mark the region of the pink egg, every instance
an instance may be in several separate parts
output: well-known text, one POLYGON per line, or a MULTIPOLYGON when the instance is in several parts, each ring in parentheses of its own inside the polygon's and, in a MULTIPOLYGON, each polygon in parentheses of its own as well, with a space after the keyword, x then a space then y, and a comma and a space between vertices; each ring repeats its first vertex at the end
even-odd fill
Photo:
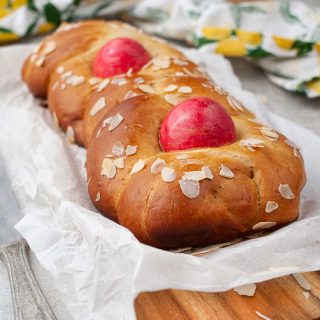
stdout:
POLYGON ((160 130, 160 144, 163 150, 167 152, 177 150, 183 150, 196 148, 217 147, 233 143, 236 139, 236 131, 233 121, 227 112, 217 101, 204 97, 199 97, 184 101, 172 108, 163 121, 160 130))
POLYGON ((93 63, 93 72, 95 76, 105 78, 114 76, 126 73, 130 68, 134 72, 138 71, 150 60, 150 56, 146 49, 138 42, 132 39, 122 37, 124 38, 116 38, 106 43, 100 50, 97 54, 95 59, 93 63))

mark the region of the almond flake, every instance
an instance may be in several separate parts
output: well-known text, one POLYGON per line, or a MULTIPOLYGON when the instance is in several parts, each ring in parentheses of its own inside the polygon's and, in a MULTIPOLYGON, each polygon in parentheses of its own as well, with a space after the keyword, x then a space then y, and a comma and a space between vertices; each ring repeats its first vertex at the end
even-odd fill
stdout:
POLYGON ((256 285, 254 284, 246 284, 248 285, 244 285, 237 287, 235 287, 234 290, 237 294, 245 296, 254 296, 254 294, 256 290, 256 285))
POLYGON ((273 201, 267 201, 265 211, 266 213, 270 213, 277 209, 279 206, 277 202, 273 201))
POLYGON ((186 76, 186 74, 182 72, 176 72, 175 75, 179 77, 182 76, 186 76))
POLYGON ((181 66, 185 66, 189 64, 189 63, 188 61, 177 58, 174 58, 174 63, 181 66))
POLYGON ((37 54, 33 53, 30 58, 30 61, 33 62, 36 60, 37 54))
POLYGON ((167 102, 172 105, 175 105, 179 104, 182 100, 183 99, 179 96, 174 94, 166 94, 164 97, 167 102))
POLYGON ((171 63, 171 61, 167 58, 155 58, 152 60, 153 66, 152 70, 166 69, 170 67, 171 63))
POLYGON ((97 130, 96 138, 100 138, 99 137, 102 131, 103 127, 100 127, 98 131, 97 130))
POLYGON ((300 150, 300 147, 298 146, 293 142, 287 139, 286 141, 285 139, 285 143, 292 147, 294 151, 294 156, 298 158, 300 158, 300 155, 298 151, 300 150))
POLYGON ((107 178, 112 179, 115 177, 117 171, 116 167, 114 163, 111 159, 104 159, 102 165, 102 169, 101 174, 102 176, 106 176, 107 178))
POLYGON ((181 161, 180 159, 180 164, 183 165, 198 164, 200 165, 203 164, 203 161, 199 159, 182 159, 181 161))
POLYGON ((272 320, 270 318, 264 315, 258 311, 255 311, 257 315, 261 318, 265 320, 272 320))
POLYGON ((138 147, 139 146, 134 145, 136 146, 128 145, 126 149, 126 155, 128 156, 136 154, 138 147))
POLYGON ((267 229, 272 227, 276 225, 278 223, 274 222, 260 222, 258 223, 253 226, 252 225, 252 230, 263 229, 267 229))
POLYGON ((68 71, 64 72, 61 76, 61 79, 64 80, 69 77, 72 76, 72 71, 68 71))
POLYGON ((162 159, 161 158, 157 158, 152 164, 150 169, 151 171, 151 173, 156 174, 160 173, 163 167, 165 166, 166 162, 162 159))
POLYGON ((75 141, 75 134, 72 126, 68 126, 66 132, 66 139, 69 144, 73 144, 75 141))
POLYGON ((124 100, 126 100, 139 95, 140 94, 138 94, 135 92, 131 90, 127 92, 124 97, 124 100))
POLYGON ((176 174, 174 169, 167 167, 163 166, 161 170, 161 176, 164 182, 173 182, 176 178, 176 174))
POLYGON ((143 160, 139 159, 134 165, 132 168, 131 173, 130 171, 130 175, 132 175, 142 170, 145 166, 145 162, 143 160))
POLYGON ((62 74, 65 70, 63 66, 59 66, 56 70, 58 74, 62 74))
POLYGON ((188 172, 184 172, 184 175, 182 176, 182 180, 189 180, 200 181, 207 178, 204 172, 205 171, 192 171, 188 172))
POLYGON ((45 45, 43 54, 45 55, 49 54, 55 50, 56 49, 56 45, 55 41, 51 40, 50 40, 46 42, 45 45))
POLYGON ((218 94, 223 95, 227 95, 226 91, 225 91, 219 86, 214 86, 214 89, 218 94))
POLYGON ((246 147, 251 151, 255 151, 254 148, 263 148, 264 146, 265 141, 257 139, 249 138, 250 139, 246 139, 240 140, 239 145, 242 146, 246 147))
POLYGON ((176 159, 181 160, 187 159, 191 157, 189 155, 185 155, 181 154, 183 155, 178 155, 177 154, 176 159))
POLYGON ((115 78, 111 80, 111 83, 119 86, 123 86, 123 85, 127 84, 127 80, 123 78, 115 78))
POLYGON ((108 129, 108 131, 111 131, 118 127, 123 120, 123 118, 120 113, 117 113, 114 117, 113 115, 112 121, 111 119, 110 125, 108 129))
POLYGON ((310 284, 301 273, 295 273, 293 274, 292 274, 294 278, 302 288, 309 291, 311 290, 311 286, 310 284))
POLYGON ((111 124, 113 117, 112 115, 111 117, 109 117, 103 120, 103 127, 107 127, 106 126, 111 124))
POLYGON ((100 82, 100 79, 96 77, 93 77, 89 79, 88 82, 90 85, 94 85, 100 82))
POLYGON ((104 97, 101 97, 101 98, 97 100, 93 107, 92 107, 90 111, 90 115, 94 116, 95 115, 104 108, 106 107, 106 101, 104 97))
POLYGON ((113 145, 112 154, 118 157, 122 157, 124 155, 125 151, 123 144, 119 141, 118 141, 113 145))
POLYGON ((178 90, 179 93, 183 93, 185 94, 192 93, 192 88, 189 86, 181 86, 178 90))
POLYGON ((99 191, 96 196, 95 201, 96 202, 100 201, 101 197, 101 196, 99 191))
POLYGON ((98 93, 102 91, 107 87, 110 82, 110 79, 104 79, 99 85, 97 88, 97 90, 96 90, 98 93))
POLYGON ((205 88, 211 88, 211 85, 205 83, 201 83, 201 85, 205 88))
POLYGON ((168 86, 164 89, 164 92, 171 92, 175 91, 178 87, 179 86, 173 84, 168 86))
POLYGON ((144 83, 144 79, 142 77, 138 77, 134 79, 134 82, 138 84, 140 84, 144 83))
POLYGON ((279 135, 277 133, 273 128, 267 127, 264 127, 260 128, 260 131, 262 135, 266 138, 271 141, 277 141, 279 139, 279 135))
POLYGON ((114 160, 113 160, 117 168, 122 169, 125 167, 124 160, 125 158, 123 157, 119 157, 121 158, 118 158, 114 160))
POLYGON ((292 191, 289 185, 287 184, 280 184, 278 189, 282 197, 286 199, 291 200, 295 198, 295 196, 292 191))
POLYGON ((71 85, 75 87, 83 83, 84 81, 85 80, 83 76, 79 76, 73 75, 69 77, 66 80, 66 84, 71 85))
POLYGON ((200 192, 200 185, 198 181, 190 180, 179 180, 179 184, 182 192, 185 196, 191 199, 197 198, 199 196, 200 192))
POLYGON ((139 84, 137 87, 137 88, 146 93, 154 94, 156 93, 154 89, 149 85, 143 84, 139 84))
POLYGON ((213 175, 210 168, 207 166, 203 166, 201 169, 204 173, 207 179, 211 179, 209 180, 213 179, 213 175))
POLYGON ((52 112, 52 114, 56 128, 57 127, 58 129, 59 125, 59 121, 57 116, 55 112, 52 112))
POLYGON ((223 177, 231 179, 234 178, 234 174, 228 167, 223 164, 220 165, 220 170, 219 175, 223 177))
POLYGON ((67 87, 66 86, 63 82, 61 85, 61 90, 63 90, 67 87))
POLYGON ((59 84, 59 81, 56 81, 52 86, 52 91, 55 91, 57 88, 59 84))
POLYGON ((239 101, 233 97, 229 95, 227 96, 227 100, 233 110, 238 111, 239 111, 243 112, 244 110, 244 109, 239 101))
POLYGON ((45 56, 43 55, 41 55, 36 59, 35 64, 37 67, 40 67, 44 64, 45 60, 45 56))
POLYGON ((306 300, 308 300, 310 296, 310 293, 305 291, 303 292, 303 296, 304 296, 306 300))
POLYGON ((126 76, 131 76, 133 72, 133 68, 129 68, 126 74, 128 75, 126 76))

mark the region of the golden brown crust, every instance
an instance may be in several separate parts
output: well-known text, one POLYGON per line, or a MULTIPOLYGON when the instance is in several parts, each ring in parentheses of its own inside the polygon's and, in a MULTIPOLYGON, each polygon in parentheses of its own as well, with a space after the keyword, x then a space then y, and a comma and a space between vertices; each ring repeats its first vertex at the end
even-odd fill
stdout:
POLYGON ((253 114, 247 110, 236 100, 214 83, 180 52, 166 44, 120 22, 92 22, 80 23, 76 28, 56 33, 47 39, 40 49, 40 54, 48 41, 56 41, 56 50, 48 54, 43 65, 37 67, 30 57, 24 65, 23 75, 32 93, 45 97, 48 91, 48 105, 58 120, 61 127, 75 135, 75 141, 88 147, 87 158, 88 190, 94 205, 105 215, 131 230, 140 241, 161 248, 175 248, 189 246, 198 246, 230 240, 263 227, 278 227, 296 219, 299 212, 300 193, 305 182, 303 161, 297 149, 280 134, 256 120, 253 114), (237 141, 230 145, 217 148, 205 148, 166 153, 161 151, 158 136, 162 120, 175 103, 198 96, 212 98, 220 103, 232 117, 237 131, 237 141), (92 62, 99 49, 109 40, 121 36, 130 37, 140 42, 153 58, 151 62, 135 74, 130 73, 106 80, 94 78, 91 71, 92 62), (209 167, 214 177, 199 181, 199 194, 193 200, 183 193, 179 181, 186 172, 201 171, 203 166, 209 167), (151 173, 151 166, 158 157, 164 160, 167 167, 174 169, 176 177, 173 182, 165 182, 160 174, 151 173), (137 152, 131 155, 113 154, 115 145, 124 149, 128 146, 137 146, 137 152), (103 161, 110 163, 115 174, 110 176, 101 175, 103 161), (110 119, 118 114, 122 120, 110 131, 110 119), (132 170, 139 160, 143 161, 144 167, 132 174, 132 170), (225 165, 235 176, 227 178, 221 169, 225 165), (124 162, 124 168, 115 168, 115 161, 124 162), (73 42, 69 39, 77 39, 78 44, 71 48, 73 42), (42 72, 41 79, 36 79, 42 72))

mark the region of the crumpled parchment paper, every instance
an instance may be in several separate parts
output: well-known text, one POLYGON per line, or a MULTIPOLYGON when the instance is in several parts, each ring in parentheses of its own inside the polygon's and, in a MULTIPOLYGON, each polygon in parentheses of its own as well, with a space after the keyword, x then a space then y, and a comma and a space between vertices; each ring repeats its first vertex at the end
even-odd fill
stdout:
POLYGON ((139 292, 173 288, 207 291, 222 291, 245 284, 258 282, 296 272, 310 271, 320 269, 320 200, 319 196, 320 166, 318 159, 320 152, 320 137, 287 120, 265 111, 253 95, 241 89, 239 81, 233 74, 229 63, 221 56, 201 54, 195 50, 185 51, 191 59, 201 64, 222 87, 232 93, 259 117, 276 128, 302 147, 301 151, 305 160, 308 182, 302 193, 301 215, 299 220, 264 237, 244 241, 201 257, 197 257, 160 250, 139 243, 128 230, 99 215, 90 203, 86 189, 84 164, 86 151, 75 145, 68 145, 63 134, 56 128, 48 110, 38 106, 40 102, 32 97, 20 78, 21 64, 32 47, 20 45, 0 49, 1 68, 0 73, 0 151, 7 165, 13 188, 18 198, 24 217, 16 227, 26 239, 40 262, 52 275, 66 305, 74 319, 135 319, 134 298, 139 292))

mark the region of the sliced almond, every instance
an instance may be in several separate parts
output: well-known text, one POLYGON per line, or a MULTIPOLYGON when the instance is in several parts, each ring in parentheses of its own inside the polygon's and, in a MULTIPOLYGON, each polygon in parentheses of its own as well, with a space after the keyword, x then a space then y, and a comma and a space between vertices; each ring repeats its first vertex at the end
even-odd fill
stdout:
POLYGON ((89 79, 88 82, 90 85, 95 85, 100 82, 100 79, 96 77, 93 77, 89 79))
POLYGON ((52 40, 50 40, 46 42, 44 46, 43 54, 46 55, 52 53, 54 50, 55 52, 56 46, 56 42, 52 40))
POLYGON ((286 199, 291 200, 295 198, 295 196, 292 191, 289 185, 287 184, 280 184, 278 189, 282 197, 286 199))
POLYGON ((151 173, 156 174, 160 173, 163 167, 165 166, 166 162, 162 159, 161 158, 157 158, 152 164, 150 169, 151 171, 151 173))
POLYGON ((201 169, 204 173, 207 179, 211 179, 209 180, 213 179, 213 175, 210 168, 207 166, 203 166, 201 169))
POLYGON ((43 65, 45 61, 45 57, 44 55, 40 55, 35 61, 35 65, 38 67, 44 66, 43 65))
POLYGON ((131 173, 130 171, 130 175, 132 175, 142 170, 145 166, 145 162, 143 160, 139 159, 134 165, 132 168, 131 173))
POLYGON ((293 274, 292 274, 294 278, 302 288, 309 291, 311 290, 311 286, 310 284, 301 273, 295 273, 293 274))
POLYGON ((161 176, 164 182, 172 182, 176 180, 176 174, 174 169, 167 167, 163 166, 161 170, 161 176))
POLYGON ((191 199, 197 198, 199 196, 200 192, 200 185, 198 181, 190 180, 179 180, 179 184, 182 192, 185 196, 191 199))
POLYGON ((106 107, 106 99, 104 97, 100 97, 102 98, 99 98, 93 106, 90 111, 90 113, 93 117, 95 115, 104 108, 106 107))
POLYGON ((72 71, 68 70, 70 71, 66 71, 61 75, 61 79, 64 80, 71 76, 72 76, 72 71))
POLYGON ((176 90, 177 90, 178 86, 173 84, 168 86, 164 89, 164 92, 172 92, 176 90))
POLYGON ((121 157, 113 160, 117 168, 122 169, 125 167, 124 159, 126 158, 123 157, 121 157))
POLYGON ((179 93, 183 93, 185 94, 192 93, 192 88, 189 86, 181 86, 178 90, 179 93))
POLYGON ((219 86, 214 86, 214 89, 218 94, 223 95, 227 95, 226 91, 225 91, 219 86))
POLYGON ((101 196, 99 191, 96 196, 95 201, 96 202, 100 201, 101 197, 101 196))
POLYGON ((254 296, 254 294, 256 290, 256 285, 254 284, 246 284, 248 285, 244 285, 237 287, 235 287, 234 290, 237 294, 245 296, 254 296))
POLYGON ((65 70, 63 66, 59 66, 56 70, 58 74, 62 74, 65 70))
POLYGON ((74 130, 72 126, 68 126, 66 132, 66 139, 69 144, 71 144, 75 143, 75 135, 74 130))
POLYGON ((257 139, 251 138, 246 139, 240 140, 239 145, 242 146, 246 147, 251 151, 255 151, 254 147, 255 148, 263 148, 264 146, 265 141, 257 139))
POLYGON ((265 320, 272 320, 270 318, 264 315, 258 311, 255 311, 257 315, 261 318, 265 320))
POLYGON ((244 109, 242 105, 238 100, 233 97, 229 95, 227 96, 227 100, 233 110, 234 109, 235 111, 239 111, 243 112, 244 110, 244 109))
POLYGON ((110 179, 114 178, 116 174, 117 169, 114 163, 111 159, 104 159, 102 164, 102 168, 101 175, 104 176, 105 176, 110 179))
POLYGON ((273 141, 277 141, 279 138, 279 136, 276 131, 272 128, 266 127, 262 127, 260 130, 260 131, 263 136, 269 140, 273 141))
POLYGON ((124 78, 115 78, 111 80, 111 83, 119 86, 123 86, 123 85, 127 84, 127 80, 124 78))
POLYGON ((98 93, 102 91, 107 87, 110 82, 110 79, 104 79, 98 86, 96 91, 98 92, 98 93))
POLYGON ((252 227, 252 230, 261 229, 267 229, 272 227, 276 225, 278 223, 274 222, 260 222, 256 224, 252 227))
POLYGON ((153 70, 165 69, 169 68, 170 64, 171 66, 171 60, 170 62, 169 58, 155 58, 152 60, 153 66, 153 70))
POLYGON ((310 296, 310 293, 305 291, 303 292, 303 296, 304 296, 306 300, 308 300, 310 296))
POLYGON ((79 76, 73 75, 69 77, 66 80, 66 84, 70 85, 74 87, 78 86, 84 82, 85 80, 86 79, 82 76, 79 76))
POLYGON ((273 201, 267 201, 265 211, 266 213, 270 213, 277 209, 279 206, 277 202, 273 201))
POLYGON ((234 178, 234 174, 231 169, 226 166, 223 164, 220 165, 220 170, 219 175, 223 177, 231 179, 234 178))
POLYGON ((52 91, 55 91, 57 88, 59 84, 59 81, 56 81, 52 86, 52 91))
POLYGON ((187 159, 191 157, 188 155, 180 154, 182 155, 178 155, 177 154, 176 159, 181 160, 187 159))
POLYGON ((183 99, 183 98, 177 95, 173 94, 166 94, 164 97, 167 102, 172 105, 176 105, 180 103, 183 99))
POLYGON ((138 84, 140 84, 144 83, 144 79, 142 77, 138 77, 134 79, 134 82, 138 84))
POLYGON ((109 117, 103 120, 103 127, 107 127, 105 126, 110 125, 113 119, 113 116, 112 116, 110 117, 109 117))
POLYGON ((154 94, 157 92, 149 85, 144 84, 140 84, 136 87, 140 90, 146 93, 154 94))
POLYGON ((117 113, 112 119, 109 126, 108 131, 111 131, 118 127, 123 120, 124 119, 120 113, 117 113))
POLYGON ((174 63, 181 66, 186 66, 190 63, 188 61, 180 59, 181 58, 174 58, 174 63))
POLYGON ((199 181, 203 180, 207 178, 205 173, 203 172, 205 171, 192 171, 188 172, 184 172, 184 175, 182 176, 182 180, 190 180, 199 181))
POLYGON ((128 156, 136 154, 138 147, 139 146, 128 145, 126 149, 126 155, 128 156))
POLYGON ((124 99, 125 100, 126 100, 139 95, 139 94, 131 90, 130 90, 125 94, 124 99))
POLYGON ((58 128, 59 126, 59 120, 55 112, 52 112, 52 114, 54 121, 56 127, 58 128))
POLYGON ((123 144, 119 141, 117 141, 113 146, 112 153, 114 156, 121 157, 124 155, 125 151, 123 144))

